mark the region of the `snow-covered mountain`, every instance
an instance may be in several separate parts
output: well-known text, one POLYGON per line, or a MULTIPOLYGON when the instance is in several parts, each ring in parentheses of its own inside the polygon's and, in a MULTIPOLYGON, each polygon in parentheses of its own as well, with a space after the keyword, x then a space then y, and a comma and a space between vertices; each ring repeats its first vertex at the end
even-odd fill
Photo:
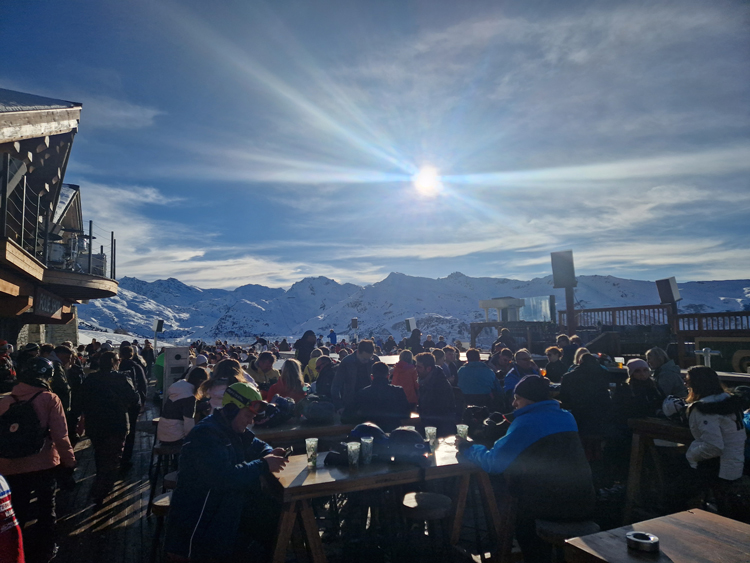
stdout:
MULTIPOLYGON (((247 284, 234 290, 202 289, 187 285, 173 278, 148 282, 126 277, 121 279, 118 296, 79 306, 80 328, 113 330, 119 328, 141 337, 153 336, 151 329, 154 319, 165 319, 165 333, 161 336, 175 343, 201 339, 209 341, 219 339, 245 343, 252 341, 255 335, 296 338, 309 329, 325 336, 332 327, 338 334, 351 335, 351 318, 358 317, 360 336, 392 334, 398 338, 407 335, 405 319, 414 316, 424 334, 443 335, 448 340, 469 340, 469 323, 484 320, 484 312, 478 306, 479 300, 508 296, 522 298, 555 295, 559 307, 564 303, 564 290, 552 289, 552 276, 525 281, 497 278, 472 278, 457 272, 444 278, 432 279, 393 273, 381 281, 365 287, 339 283, 326 277, 306 278, 286 290, 247 284)), ((660 302, 654 282, 616 278, 611 276, 579 276, 576 291, 577 308, 589 308, 656 304, 660 302)), ((683 282, 679 287, 683 299, 679 305, 682 312, 706 312, 750 310, 750 280, 683 282)))

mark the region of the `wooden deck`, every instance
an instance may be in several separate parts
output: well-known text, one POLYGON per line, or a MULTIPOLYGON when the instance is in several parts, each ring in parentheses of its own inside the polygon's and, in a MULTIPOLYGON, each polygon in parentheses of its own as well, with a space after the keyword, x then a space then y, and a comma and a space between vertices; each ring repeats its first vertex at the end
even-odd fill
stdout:
POLYGON ((153 436, 153 430, 148 411, 138 426, 138 432, 133 457, 133 466, 128 472, 121 475, 110 498, 103 508, 97 511, 89 499, 89 492, 96 472, 90 440, 84 439, 75 447, 78 464, 75 475, 78 484, 73 492, 59 492, 57 505, 59 541, 60 548, 56 563, 140 563, 149 561, 156 521, 154 517, 146 518, 149 490, 148 469, 153 436))

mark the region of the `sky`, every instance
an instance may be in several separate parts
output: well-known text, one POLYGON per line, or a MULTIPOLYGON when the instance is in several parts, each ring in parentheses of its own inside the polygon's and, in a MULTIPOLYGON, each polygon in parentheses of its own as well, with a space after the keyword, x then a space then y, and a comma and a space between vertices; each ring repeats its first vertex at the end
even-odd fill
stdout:
POLYGON ((152 280, 173 277, 195 286, 231 288, 250 283, 285 288, 307 276, 327 276, 344 283, 371 284, 394 272, 437 278, 459 271, 467 275, 530 279, 551 274, 550 252, 573 249, 576 272, 649 280, 673 276, 679 281, 750 278, 750 4, 741 0, 613 1, 275 0, 271 1, 119 0, 4 0, 0 9, 1 87, 84 104, 65 181, 81 186, 84 216, 105 243, 112 229, 117 239, 117 275, 152 280))

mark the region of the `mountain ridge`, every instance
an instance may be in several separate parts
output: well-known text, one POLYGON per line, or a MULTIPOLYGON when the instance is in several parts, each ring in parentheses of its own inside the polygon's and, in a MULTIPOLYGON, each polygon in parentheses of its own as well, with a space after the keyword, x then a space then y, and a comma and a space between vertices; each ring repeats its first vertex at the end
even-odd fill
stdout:
MULTIPOLYGON (((367 286, 344 283, 322 276, 304 278, 287 289, 248 284, 232 289, 204 289, 186 284, 175 278, 147 282, 133 277, 122 277, 118 296, 81 305, 78 312, 81 326, 112 330, 120 328, 142 337, 150 337, 153 321, 159 317, 165 320, 165 338, 176 343, 203 340, 225 339, 240 342, 250 341, 257 335, 296 338, 306 330, 326 335, 331 327, 338 333, 351 334, 351 318, 358 317, 360 335, 406 336, 405 318, 415 317, 421 330, 452 339, 469 340, 469 323, 484 320, 484 313, 478 306, 479 300, 508 296, 526 298, 555 295, 557 303, 564 303, 564 291, 552 288, 552 275, 525 281, 507 278, 471 277, 457 272, 435 279, 392 272, 383 279, 367 286)), ((659 304, 658 293, 654 282, 596 275, 578 277, 576 292, 576 308, 586 308, 659 304)), ((683 299, 679 304, 681 312, 709 312, 750 310, 750 280, 724 280, 720 281, 686 282, 678 284, 683 299)))

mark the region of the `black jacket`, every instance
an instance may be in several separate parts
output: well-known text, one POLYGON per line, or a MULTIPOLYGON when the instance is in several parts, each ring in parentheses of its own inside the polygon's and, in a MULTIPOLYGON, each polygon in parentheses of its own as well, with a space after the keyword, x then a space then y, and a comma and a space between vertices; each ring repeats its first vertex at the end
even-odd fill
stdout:
POLYGON ((609 381, 607 372, 599 365, 597 361, 592 358, 564 376, 561 383, 559 399, 564 407, 572 413, 578 425, 579 432, 582 436, 605 435, 605 429, 610 422, 611 406, 611 401, 609 393, 609 381))
POLYGON ((316 381, 316 395, 323 397, 329 400, 332 400, 332 396, 331 387, 336 374, 337 366, 333 364, 329 364, 321 370, 316 381))
POLYGON ((129 429, 128 412, 139 405, 139 397, 132 385, 128 373, 116 372, 96 372, 88 375, 81 386, 81 408, 84 415, 87 434, 101 436, 126 435, 129 429))
POLYGON ((560 383, 563 377, 567 371, 567 369, 562 360, 555 362, 551 362, 546 365, 546 376, 551 382, 556 383, 560 383))
POLYGON ((454 391, 441 368, 435 367, 430 374, 419 380, 419 397, 418 410, 422 423, 426 426, 437 426, 439 435, 449 435, 455 433, 456 409, 454 391))
POLYGON ((401 420, 410 417, 410 407, 403 388, 388 384, 387 380, 378 378, 374 380, 371 385, 360 390, 356 394, 355 402, 351 413, 345 413, 360 422, 370 421, 381 427, 385 432, 389 432, 399 426, 401 420))
POLYGON ((144 369, 139 363, 131 359, 127 359, 122 361, 119 366, 121 372, 127 372, 131 374, 131 383, 138 393, 140 398, 140 406, 144 405, 146 401, 148 386, 148 384, 144 369))

